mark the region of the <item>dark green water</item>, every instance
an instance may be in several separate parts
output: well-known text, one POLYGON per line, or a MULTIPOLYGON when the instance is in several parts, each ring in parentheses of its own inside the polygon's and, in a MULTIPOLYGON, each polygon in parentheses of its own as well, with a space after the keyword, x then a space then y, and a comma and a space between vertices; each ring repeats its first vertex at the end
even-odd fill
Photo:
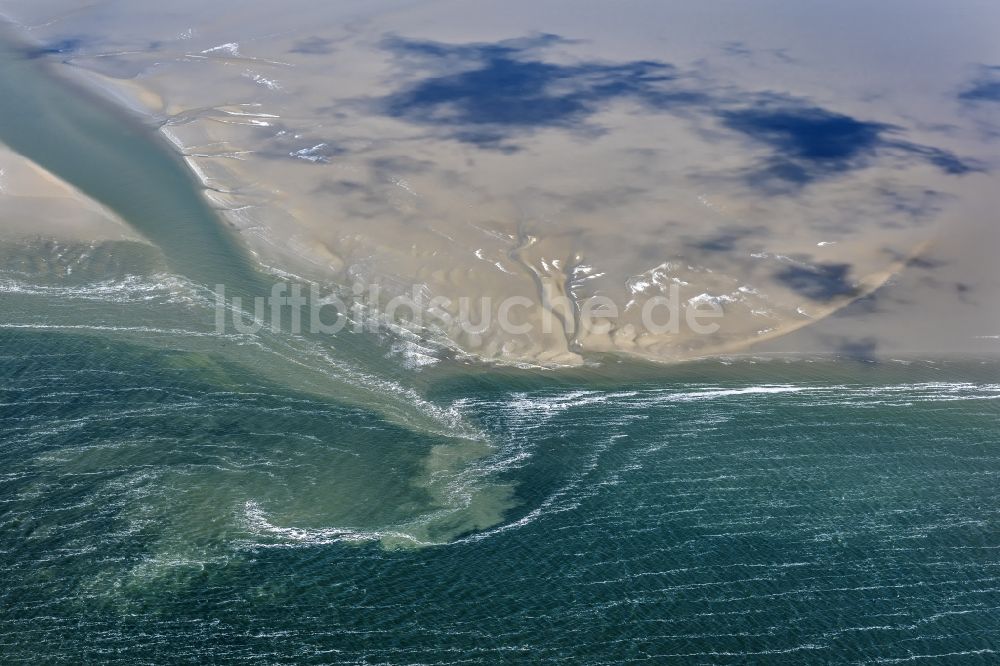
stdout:
POLYGON ((953 663, 995 663, 1000 579, 997 489, 1000 385, 989 381, 997 366, 920 364, 903 368, 849 368, 836 364, 705 365, 684 370, 687 377, 582 391, 542 380, 498 381, 485 376, 442 381, 431 397, 480 427, 497 447, 469 469, 515 489, 501 524, 443 537, 437 546, 388 548, 361 528, 407 520, 436 503, 423 485, 426 456, 440 439, 393 426, 363 411, 302 395, 225 364, 203 367, 200 357, 62 334, 16 331, 3 335, 3 451, 0 562, 4 576, 0 643, 7 662, 237 663, 408 663, 575 662, 780 663, 935 662, 923 656, 954 654, 953 663))
POLYGON ((50 76, 43 64, 7 49, 0 67, 0 93, 0 138, 118 211, 156 245, 27 243, 0 247, 0 577, 0 654, 4 663, 758 663, 995 663, 1000 649, 1000 536, 996 492, 1000 470, 1000 385, 996 361, 937 360, 876 364, 829 360, 708 362, 667 369, 610 366, 564 374, 498 371, 446 363, 417 372, 405 368, 388 346, 359 335, 317 340, 272 333, 215 335, 210 287, 217 280, 245 294, 265 281, 204 202, 179 162, 145 129, 50 76))

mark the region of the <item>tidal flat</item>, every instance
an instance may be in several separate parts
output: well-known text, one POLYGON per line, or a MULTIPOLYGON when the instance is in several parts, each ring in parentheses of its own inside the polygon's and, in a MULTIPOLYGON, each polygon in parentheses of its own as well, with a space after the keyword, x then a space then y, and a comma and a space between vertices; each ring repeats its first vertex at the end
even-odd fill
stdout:
POLYGON ((198 180, 204 199, 274 275, 331 286, 380 285, 368 306, 415 294, 447 301, 443 318, 397 316, 417 354, 441 348, 497 363, 561 366, 608 353, 672 362, 752 349, 838 351, 862 345, 890 351, 990 351, 996 313, 967 302, 971 293, 995 290, 1000 279, 981 248, 996 240, 991 105, 972 94, 992 77, 990 30, 974 2, 946 13, 929 5, 906 11, 890 4, 862 23, 855 5, 799 13, 735 3, 707 9, 639 2, 627 12, 642 20, 626 21, 608 4, 581 13, 561 11, 559 3, 515 5, 504 10, 451 3, 226 4, 105 2, 79 9, 72 3, 13 1, 4 10, 34 42, 32 58, 104 91, 171 142, 198 180), (710 306, 724 313, 712 335, 655 326, 667 316, 643 308, 675 287, 683 307, 710 306), (865 297, 881 301, 871 334, 858 335, 852 322, 813 325, 865 297), (458 325, 458 300, 475 299, 476 330, 458 325), (596 297, 610 306, 584 321, 579 312, 596 297), (510 327, 499 326, 501 306, 514 297, 525 304, 509 310, 510 327), (914 311, 927 320, 954 322, 948 328, 910 325, 914 311))
POLYGON ((1000 642, 996 489, 1000 466, 1000 325, 996 166, 1000 13, 990 3, 787 3, 343 2, 0 0, 0 453, 0 652, 5 663, 853 663, 994 663, 1000 642))

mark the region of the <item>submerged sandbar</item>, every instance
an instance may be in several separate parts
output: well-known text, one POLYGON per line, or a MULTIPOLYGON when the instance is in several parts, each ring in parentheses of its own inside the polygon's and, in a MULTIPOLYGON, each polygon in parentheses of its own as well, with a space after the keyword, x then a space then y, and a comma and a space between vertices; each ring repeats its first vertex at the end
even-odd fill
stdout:
MULTIPOLYGON (((240 233, 259 261, 283 274, 333 285, 380 284, 381 299, 418 292, 452 301, 489 299, 493 323, 505 299, 526 298, 516 320, 531 330, 517 335, 495 324, 478 333, 441 322, 416 331, 419 338, 494 361, 543 365, 577 364, 590 354, 621 353, 664 361, 738 351, 809 327, 899 275, 937 265, 939 288, 920 301, 939 302, 953 294, 955 282, 980 290, 997 281, 989 267, 948 268, 964 250, 939 240, 985 226, 992 154, 958 95, 927 91, 890 60, 859 75, 854 54, 837 50, 848 34, 866 50, 901 48, 959 88, 985 43, 967 38, 946 53, 909 46, 912 35, 935 21, 935 9, 924 8, 896 33, 860 36, 843 27, 808 42, 812 29, 786 17, 745 44, 709 13, 685 8, 684 24, 705 28, 699 40, 681 31, 668 8, 643 5, 640 23, 581 16, 520 6, 501 17, 488 8, 438 5, 349 4, 333 8, 304 3, 239 12, 227 3, 170 8, 100 3, 89 9, 62 15, 58 4, 10 3, 48 56, 95 73, 147 110, 197 175, 210 202, 240 233), (655 330, 643 316, 644 304, 675 292, 684 308, 710 304, 724 312, 715 334, 655 330), (587 327, 579 317, 585 303, 596 297, 611 301, 618 314, 587 327), (72 44, 58 38, 69 33, 84 35, 72 44)), ((966 332, 922 342, 962 348, 975 337, 966 332)), ((733 4, 726 10, 756 25, 767 21, 733 4)), ((969 323, 954 328, 989 327, 991 320, 969 310, 969 323)), ((895 336, 891 324, 880 331, 878 345, 891 350, 895 336)), ((848 348, 851 334, 839 332, 826 347, 848 348)), ((964 317, 956 305, 947 316, 964 317)))

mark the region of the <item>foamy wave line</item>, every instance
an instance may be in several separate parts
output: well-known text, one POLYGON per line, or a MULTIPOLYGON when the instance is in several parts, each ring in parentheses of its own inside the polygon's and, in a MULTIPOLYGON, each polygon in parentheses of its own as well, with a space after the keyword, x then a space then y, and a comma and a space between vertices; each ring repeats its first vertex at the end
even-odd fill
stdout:
MULTIPOLYGON (((415 391, 395 381, 367 372, 344 360, 336 358, 320 345, 301 337, 276 334, 263 329, 258 334, 220 333, 213 330, 196 330, 138 325, 85 324, 59 324, 47 322, 0 323, 0 328, 33 330, 54 330, 146 334, 185 337, 214 338, 252 344, 281 358, 288 363, 321 372, 329 377, 369 391, 378 396, 400 396, 403 402, 395 406, 400 414, 415 406, 423 415, 436 423, 430 430, 436 434, 482 440, 486 435, 465 422, 463 416, 452 408, 439 406, 425 399, 415 391)), ((217 305, 214 292, 180 277, 169 274, 158 274, 147 277, 136 275, 77 286, 43 285, 11 279, 0 279, 0 293, 112 303, 167 303, 214 309, 217 305)), ((416 350, 396 348, 395 353, 408 352, 413 356, 409 365, 427 364, 430 359, 416 358, 416 350)), ((228 301, 224 307, 230 314, 235 309, 228 301)))
POLYGON ((168 302, 180 302, 207 306, 212 304, 204 290, 196 285, 176 276, 167 274, 156 274, 151 276, 129 275, 120 279, 100 281, 77 286, 47 285, 0 277, 0 293, 64 298, 121 303, 134 302, 145 302, 166 296, 168 302))
POLYGON ((287 351, 283 352, 271 347, 269 351, 291 364, 322 372, 326 369, 331 377, 370 391, 379 396, 400 396, 407 407, 416 407, 420 412, 442 426, 428 431, 434 434, 450 437, 459 437, 476 441, 488 441, 487 435, 467 422, 457 405, 440 406, 423 398, 418 392, 399 383, 362 370, 345 361, 333 357, 327 350, 316 344, 300 338, 295 340, 301 345, 297 347, 286 346, 287 351))
POLYGON ((256 543, 246 545, 256 548, 265 548, 325 545, 336 543, 360 543, 380 541, 387 539, 400 539, 419 546, 444 545, 440 543, 423 541, 407 533, 394 530, 361 530, 331 527, 327 528, 310 528, 284 527, 275 525, 268 520, 264 511, 256 501, 248 500, 244 505, 244 525, 258 536, 269 536, 284 539, 284 543, 256 543))
MULTIPOLYGON (((138 333, 148 333, 168 335, 217 338, 221 336, 213 332, 195 331, 184 329, 167 329, 144 326, 124 326, 102 325, 72 324, 13 323, 0 323, 0 329, 54 330, 81 330, 107 332, 138 333)), ((231 338, 236 336, 225 336, 231 338)))
MULTIPOLYGON (((922 402, 964 400, 1000 399, 1000 384, 978 384, 967 382, 923 382, 878 387, 850 385, 820 386, 785 384, 766 384, 732 388, 726 387, 706 387, 700 390, 657 389, 626 391, 577 390, 553 395, 513 394, 504 411, 514 427, 528 439, 527 433, 538 428, 546 421, 563 412, 577 408, 587 408, 597 404, 618 404, 635 417, 652 406, 677 402, 712 401, 738 396, 768 395, 786 393, 802 393, 821 398, 836 396, 836 405, 905 404, 872 398, 905 396, 910 401, 922 402)), ((559 503, 580 487, 587 473, 603 450, 612 445, 617 437, 613 435, 593 453, 592 464, 542 501, 538 506, 520 518, 456 540, 455 544, 477 542, 531 524, 544 516, 569 510, 576 504, 564 506, 559 503)), ((520 462, 529 455, 525 450, 514 447, 518 453, 510 458, 511 464, 520 462)), ((471 408, 484 403, 467 398, 462 407, 471 408)), ((817 404, 813 399, 803 405, 804 407, 817 404)))

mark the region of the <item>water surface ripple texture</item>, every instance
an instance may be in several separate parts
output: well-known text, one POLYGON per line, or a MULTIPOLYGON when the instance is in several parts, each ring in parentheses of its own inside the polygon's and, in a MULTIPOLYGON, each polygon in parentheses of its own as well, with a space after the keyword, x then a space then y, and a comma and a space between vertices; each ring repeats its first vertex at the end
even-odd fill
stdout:
MULTIPOLYGON (((187 20, 187 11, 228 16, 229 2, 165 5, 147 33, 121 29, 107 44, 146 40, 138 53, 71 36, 70 26, 118 26, 139 4, 101 1, 50 16, 61 3, 0 2, 40 19, 22 25, 36 41, 0 27, 0 161, 51 185, 48 197, 19 196, 22 208, 0 208, 0 658, 2 664, 802 664, 994 664, 1000 662, 1000 369, 986 271, 966 280, 991 243, 932 238, 924 219, 979 188, 991 165, 918 140, 915 130, 826 110, 765 93, 713 113, 711 126, 685 126, 724 94, 748 91, 717 83, 727 70, 643 59, 626 39, 607 58, 573 56, 588 40, 524 29, 505 15, 472 24, 454 3, 341 3, 335 10, 294 2, 317 17, 304 35, 302 15, 266 6, 198 25, 209 33, 267 28, 256 48, 285 44, 289 60, 378 52, 393 76, 338 71, 348 96, 318 108, 339 122, 298 135, 278 122, 311 124, 275 102, 294 81, 292 63, 255 55, 253 42, 226 41, 157 58, 205 37, 191 27, 162 42, 143 37, 187 20), (841 313, 815 334, 825 353, 763 351, 660 366, 556 344, 503 366, 404 328, 322 335, 283 328, 217 331, 215 284, 242 298, 266 294, 276 279, 301 279, 261 250, 268 244, 321 260, 322 268, 402 283, 482 285, 470 263, 533 295, 584 290, 605 274, 552 249, 595 239, 533 236, 568 210, 593 223, 610 199, 623 209, 649 193, 636 186, 584 197, 578 182, 561 198, 541 187, 564 179, 563 165, 543 164, 546 176, 514 206, 501 205, 481 182, 463 181, 452 165, 488 180, 518 160, 579 149, 581 175, 608 154, 629 154, 639 184, 659 158, 601 130, 650 118, 652 130, 752 143, 751 160, 726 173, 718 187, 744 187, 748 178, 792 232, 805 225, 810 255, 764 252, 757 244, 782 234, 731 221, 764 209, 725 207, 726 197, 676 197, 678 215, 695 209, 718 233, 692 237, 668 220, 605 255, 613 274, 625 256, 655 257, 654 268, 616 283, 637 295, 679 270, 742 298, 761 295, 728 274, 674 260, 658 265, 662 240, 771 270, 774 283, 841 313), (231 99, 217 107, 179 110, 164 103, 158 124, 83 84, 87 75, 172 81, 171 66, 228 73, 216 93, 251 88, 276 108, 231 99), (322 249, 336 223, 286 238, 272 218, 240 228, 232 219, 240 196, 258 196, 275 174, 309 174, 293 186, 333 200, 356 233, 342 235, 343 256, 322 249), (183 133, 211 122, 235 142, 264 127, 270 135, 252 159, 264 175, 254 187, 209 190, 160 130, 183 133), (922 289, 951 296, 941 313, 976 312, 941 335, 976 354, 886 352, 885 336, 927 341, 898 309, 922 289), (100 237, 53 226, 18 235, 10 214, 44 204, 102 230, 100 237), (807 207, 800 198, 862 182, 881 207, 807 207), (851 234, 817 243, 809 234, 834 230, 822 211, 883 221, 864 244, 851 234), (863 299, 851 267, 828 258, 854 242, 880 277, 863 299), (787 133, 788 121, 844 129, 860 143, 849 150, 787 133), (897 168, 956 188, 945 194, 892 180, 897 168), (405 247, 399 255, 362 237, 367 226, 405 247), (396 136, 414 155, 380 154, 397 148, 364 136, 396 136), (389 86, 377 94, 352 89, 353 75, 389 86), (497 225, 464 224, 469 210, 487 211, 497 225), (664 89, 696 78, 707 80, 706 91, 664 89), (937 254, 907 254, 918 237, 937 254), (338 180, 315 175, 343 167, 338 180)), ((983 64, 952 94, 985 137, 993 69, 983 64)), ((789 53, 725 41, 713 47, 741 67, 798 66, 789 53)), ((586 25, 544 3, 517 3, 516 17, 586 31, 586 25)), ((925 124, 922 137, 944 142, 962 132, 925 124)), ((12 201, 11 174, 0 167, 0 206, 12 201)), ((225 149, 198 159, 243 161, 243 152, 225 149)), ((267 195, 306 220, 277 187, 267 195)))

